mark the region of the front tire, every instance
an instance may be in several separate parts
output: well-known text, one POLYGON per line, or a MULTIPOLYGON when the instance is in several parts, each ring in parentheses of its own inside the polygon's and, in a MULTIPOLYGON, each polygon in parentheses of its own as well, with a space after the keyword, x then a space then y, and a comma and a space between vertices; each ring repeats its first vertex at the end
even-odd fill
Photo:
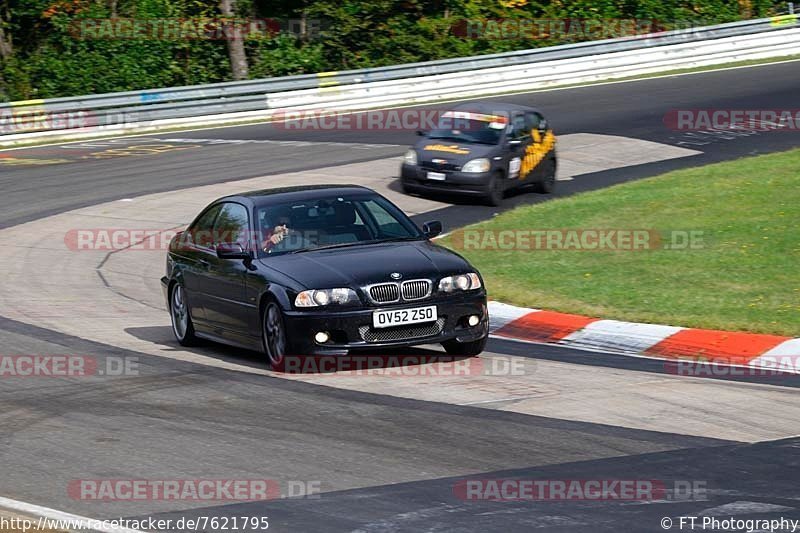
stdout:
POLYGON ((503 176, 498 171, 491 176, 486 189, 486 203, 491 206, 499 206, 502 202, 504 197, 503 180, 503 176))
POLYGON ((405 194, 412 194, 416 193, 416 189, 412 186, 407 183, 406 181, 401 179, 400 181, 400 185, 401 191, 405 194))
POLYGON ((270 302, 266 307, 263 314, 262 327, 262 338, 265 351, 272 370, 277 370, 282 367, 286 353, 287 341, 285 324, 282 311, 276 302, 270 302))
POLYGON ((198 344, 198 338, 196 337, 194 328, 189 311, 185 288, 179 282, 175 282, 172 286, 170 293, 170 313, 173 331, 176 338, 180 345, 185 346, 194 346, 198 344))
POLYGON ((461 343, 454 339, 443 343, 442 345, 448 355, 459 356, 476 356, 483 352, 487 343, 488 335, 475 341, 461 343))

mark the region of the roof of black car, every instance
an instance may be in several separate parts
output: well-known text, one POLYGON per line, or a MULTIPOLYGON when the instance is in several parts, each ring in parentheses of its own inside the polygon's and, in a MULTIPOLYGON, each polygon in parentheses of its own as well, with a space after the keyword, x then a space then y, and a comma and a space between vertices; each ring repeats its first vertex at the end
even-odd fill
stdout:
POLYGON ((359 185, 337 184, 330 184, 328 185, 304 185, 255 190, 245 192, 224 197, 218 200, 248 199, 257 205, 273 203, 277 202, 315 199, 342 194, 365 193, 376 193, 371 189, 359 185))

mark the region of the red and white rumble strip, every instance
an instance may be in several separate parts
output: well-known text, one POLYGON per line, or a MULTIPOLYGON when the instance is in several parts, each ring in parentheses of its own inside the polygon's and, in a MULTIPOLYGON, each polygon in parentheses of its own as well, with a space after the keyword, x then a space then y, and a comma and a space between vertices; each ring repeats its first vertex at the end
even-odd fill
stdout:
POLYGON ((800 374, 800 339, 773 335, 698 329, 600 319, 543 310, 523 308, 497 302, 488 302, 492 336, 521 341, 566 345, 581 349, 641 355, 670 360, 692 361, 722 365, 736 365, 781 372, 800 374))

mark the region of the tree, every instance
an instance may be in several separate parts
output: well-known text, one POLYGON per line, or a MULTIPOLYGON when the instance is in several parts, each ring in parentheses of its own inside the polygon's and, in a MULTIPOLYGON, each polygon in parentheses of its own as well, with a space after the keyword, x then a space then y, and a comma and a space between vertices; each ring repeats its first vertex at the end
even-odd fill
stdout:
POLYGON ((0 22, 0 59, 5 60, 9 59, 13 53, 13 49, 9 38, 5 34, 4 30, 0 22))
POLYGON ((7 34, 4 27, 6 23, 2 13, 0 16, 0 101, 5 101, 9 99, 6 88, 7 86, 3 71, 10 60, 12 59, 14 50, 12 44, 10 34, 7 34))
MULTIPOLYGON (((238 24, 233 20, 231 25, 232 31, 227 34, 227 45, 230 59, 232 76, 234 80, 243 80, 248 78, 248 67, 247 58, 245 53, 243 37, 238 24)), ((223 16, 230 19, 235 19, 236 14, 236 0, 220 0, 220 10, 223 16)))

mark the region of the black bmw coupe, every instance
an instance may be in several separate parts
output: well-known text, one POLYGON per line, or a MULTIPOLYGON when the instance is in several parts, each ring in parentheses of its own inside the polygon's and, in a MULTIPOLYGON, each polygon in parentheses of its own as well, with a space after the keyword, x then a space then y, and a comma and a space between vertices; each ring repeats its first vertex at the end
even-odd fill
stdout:
POLYGON ((223 197, 207 206, 186 230, 173 237, 167 257, 166 275, 161 279, 176 338, 181 345, 194 345, 198 337, 264 352, 275 366, 287 355, 340 355, 354 349, 392 347, 440 343, 450 355, 478 355, 484 348, 488 334, 487 296, 481 276, 463 257, 430 241, 443 230, 440 221, 427 222, 421 230, 396 206, 370 188, 332 185, 270 189, 223 197))

